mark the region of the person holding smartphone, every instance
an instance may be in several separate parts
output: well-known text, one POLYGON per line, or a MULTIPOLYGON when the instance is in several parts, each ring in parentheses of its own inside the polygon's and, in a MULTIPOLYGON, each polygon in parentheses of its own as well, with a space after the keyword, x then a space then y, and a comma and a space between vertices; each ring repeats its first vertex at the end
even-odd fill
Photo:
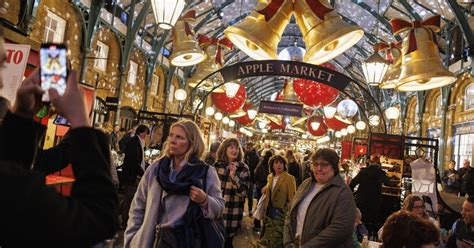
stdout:
MULTIPOLYGON (((85 247, 93 245, 113 236, 118 228, 118 198, 111 179, 109 170, 110 162, 107 146, 107 137, 101 132, 91 128, 82 93, 77 85, 75 72, 71 71, 67 79, 67 86, 63 97, 54 88, 48 91, 51 102, 59 113, 71 122, 70 140, 71 161, 76 179, 70 197, 63 197, 52 188, 45 185, 45 175, 31 169, 39 143, 44 135, 45 127, 34 121, 33 117, 43 105, 41 99, 45 92, 40 86, 40 74, 37 69, 30 77, 24 80, 17 93, 16 101, 11 110, 6 115, 0 127, 0 196, 2 200, 0 207, 0 218, 3 222, 0 226, 0 247, 29 247, 33 246, 44 247, 85 247)), ((0 51, 3 51, 3 39, 0 43, 0 51)), ((4 54, 2 53, 0 62, 4 62, 4 54)), ((2 84, 0 68, 0 86, 2 84)))
POLYGON ((225 247, 233 247, 232 243, 233 239, 241 225, 246 194, 249 186, 250 174, 248 166, 243 162, 244 156, 243 150, 237 138, 228 138, 222 142, 217 152, 217 161, 214 165, 221 181, 221 188, 225 202, 225 206, 223 214, 224 223, 226 230, 226 238, 225 247))

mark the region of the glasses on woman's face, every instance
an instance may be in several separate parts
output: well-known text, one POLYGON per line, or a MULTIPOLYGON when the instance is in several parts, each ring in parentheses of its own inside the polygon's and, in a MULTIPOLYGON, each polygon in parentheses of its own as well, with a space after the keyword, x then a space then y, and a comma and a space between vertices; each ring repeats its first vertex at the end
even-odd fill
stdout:
POLYGON ((326 161, 315 161, 312 163, 312 167, 316 169, 316 168, 320 167, 321 169, 325 169, 330 167, 332 165, 326 161))
POLYGON ((423 209, 426 207, 423 205, 417 205, 413 206, 413 209, 423 209))

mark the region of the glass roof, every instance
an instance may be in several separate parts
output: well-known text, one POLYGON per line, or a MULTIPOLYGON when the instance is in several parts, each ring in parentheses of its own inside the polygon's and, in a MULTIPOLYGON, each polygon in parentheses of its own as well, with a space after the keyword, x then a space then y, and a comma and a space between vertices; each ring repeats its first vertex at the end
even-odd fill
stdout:
MULTIPOLYGON (((339 71, 358 80, 362 80, 360 66, 374 51, 372 47, 375 43, 382 41, 389 43, 402 39, 392 35, 389 20, 395 18, 407 20, 413 20, 419 17, 424 18, 437 14, 442 15, 443 25, 450 21, 456 20, 447 0, 321 0, 326 3, 332 3, 337 12, 347 21, 359 25, 365 32, 364 37, 354 46, 335 58, 331 61, 339 71)), ((238 22, 246 16, 255 8, 257 0, 188 0, 187 10, 194 9, 197 13, 196 23, 190 23, 196 33, 214 37, 221 37, 225 28, 238 22)), ((151 45, 154 38, 162 38, 164 32, 156 26, 151 7, 144 21, 141 25, 143 31, 136 37, 135 42, 145 51, 150 51, 155 48, 151 45)), ((293 19, 286 28, 279 44, 279 51, 289 46, 293 46, 296 40, 297 45, 304 48, 305 46, 300 30, 293 19)), ((116 0, 117 6, 130 16, 137 17, 147 0, 137 0, 133 15, 129 15, 132 9, 132 0, 116 0)), ((233 51, 226 51, 226 64, 231 64, 239 61, 252 60, 246 54, 234 49, 233 51)), ((274 91, 266 89, 265 96, 261 95, 262 88, 256 87, 248 94, 263 97, 269 96, 281 88, 279 80, 269 80, 268 84, 275 84, 274 91)), ((164 45, 168 50, 172 50, 171 33, 165 39, 164 45)), ((442 39, 439 44, 446 44, 442 39)), ((163 50, 159 48, 158 53, 163 50)))

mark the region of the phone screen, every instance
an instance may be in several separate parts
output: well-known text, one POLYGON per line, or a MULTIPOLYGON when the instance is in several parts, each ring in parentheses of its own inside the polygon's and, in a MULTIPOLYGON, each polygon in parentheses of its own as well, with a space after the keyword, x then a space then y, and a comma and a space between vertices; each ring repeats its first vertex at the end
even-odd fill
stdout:
POLYGON ((43 44, 40 49, 41 79, 41 85, 42 89, 46 91, 42 98, 43 101, 50 101, 48 91, 51 87, 52 88, 56 89, 60 95, 63 95, 66 89, 67 71, 67 50, 64 45, 50 44, 43 44))
POLYGON ((66 126, 70 126, 70 124, 67 119, 61 116, 62 115, 57 115, 54 120, 53 123, 53 124, 58 125, 66 126))

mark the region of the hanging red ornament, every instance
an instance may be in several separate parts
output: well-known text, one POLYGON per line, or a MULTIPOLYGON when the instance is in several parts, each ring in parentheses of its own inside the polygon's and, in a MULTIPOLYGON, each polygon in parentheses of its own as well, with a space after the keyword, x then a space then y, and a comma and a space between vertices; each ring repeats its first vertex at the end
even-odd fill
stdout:
POLYGON ((308 131, 314 136, 322 136, 326 134, 327 128, 325 124, 323 122, 321 117, 319 116, 313 116, 309 118, 308 118, 306 122, 306 126, 308 131), (314 129, 312 124, 310 123, 315 122, 319 123, 319 125, 317 129, 314 129))
POLYGON ((276 123, 272 121, 271 121, 269 125, 269 129, 285 129, 286 126, 284 121, 282 117, 282 119, 281 124, 276 123))
MULTIPOLYGON (((300 101, 307 105, 315 107, 322 107, 327 105, 333 102, 337 98, 339 94, 338 90, 334 88, 321 83, 309 80, 303 79, 294 79, 293 82, 294 82, 293 86, 294 90, 300 101)), ((332 70, 336 69, 331 63, 325 63, 320 66, 322 66, 332 70)))
POLYGON ((333 117, 335 118, 327 119, 329 118, 324 118, 324 121, 328 128, 329 128, 335 131, 338 131, 344 128, 347 128, 350 124, 351 126, 351 122, 347 120, 340 117, 340 116, 337 115, 333 117))
POLYGON ((249 118, 247 111, 247 110, 251 109, 253 105, 251 103, 247 103, 243 106, 243 110, 247 113, 245 115, 237 118, 235 118, 235 121, 243 125, 247 125, 253 122, 253 120, 249 118))
POLYGON ((220 93, 212 92, 211 94, 211 98, 213 102, 214 106, 220 110, 227 113, 231 113, 234 112, 243 107, 244 104, 246 99, 246 91, 245 87, 241 85, 235 96, 231 98, 226 95, 226 93, 220 93))

